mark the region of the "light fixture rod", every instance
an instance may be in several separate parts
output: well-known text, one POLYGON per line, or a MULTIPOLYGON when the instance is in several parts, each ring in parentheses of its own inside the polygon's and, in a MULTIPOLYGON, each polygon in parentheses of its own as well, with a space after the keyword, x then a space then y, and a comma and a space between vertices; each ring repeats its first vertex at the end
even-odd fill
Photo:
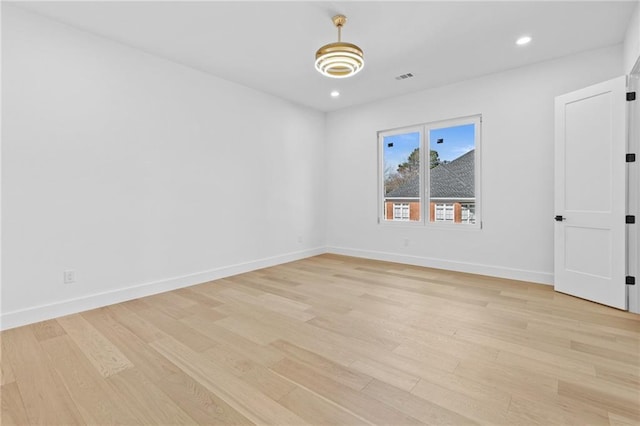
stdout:
POLYGON ((334 16, 333 16, 332 20, 334 24, 338 29, 338 42, 341 42, 341 30, 342 28, 345 24, 347 20, 346 16, 342 15, 336 15, 334 16))

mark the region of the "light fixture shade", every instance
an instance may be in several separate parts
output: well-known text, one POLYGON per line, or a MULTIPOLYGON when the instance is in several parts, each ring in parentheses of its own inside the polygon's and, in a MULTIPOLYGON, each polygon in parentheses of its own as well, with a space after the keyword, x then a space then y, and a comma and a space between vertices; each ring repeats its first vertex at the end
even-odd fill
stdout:
POLYGON ((346 78, 355 75, 364 68, 364 55, 362 50, 357 45, 340 41, 342 27, 346 21, 346 17, 339 15, 333 17, 333 21, 338 29, 338 42, 328 44, 321 47, 316 53, 315 68, 322 74, 328 77, 337 78, 346 78))
POLYGON ((344 42, 337 42, 328 44, 320 48, 316 53, 315 67, 319 72, 328 77, 339 78, 344 78, 352 76, 361 71, 364 66, 364 55, 362 50, 357 46, 353 44, 344 42))

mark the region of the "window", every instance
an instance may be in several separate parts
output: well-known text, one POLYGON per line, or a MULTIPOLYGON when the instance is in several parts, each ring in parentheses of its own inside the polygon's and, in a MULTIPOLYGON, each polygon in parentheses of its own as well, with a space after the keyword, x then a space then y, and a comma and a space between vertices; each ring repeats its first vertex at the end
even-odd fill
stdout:
POLYGON ((393 206, 393 220, 402 220, 406 221, 410 220, 410 207, 408 203, 394 203, 393 206))
POLYGON ((379 133, 380 175, 380 216, 387 223, 397 221, 406 223, 432 226, 472 226, 479 227, 480 206, 479 191, 480 163, 479 165, 481 116, 474 116, 437 122, 379 133))
POLYGON ((454 222, 454 204, 435 204, 435 221, 443 221, 454 222))
POLYGON ((390 132, 381 136, 382 150, 382 155, 384 206, 384 215, 385 221, 402 221, 417 222, 421 220, 420 197, 421 190, 420 157, 420 148, 422 144, 422 132, 418 129, 406 129, 400 132, 390 132))
POLYGON ((464 223, 475 224, 475 204, 473 203, 462 203, 461 206, 461 222, 464 223))

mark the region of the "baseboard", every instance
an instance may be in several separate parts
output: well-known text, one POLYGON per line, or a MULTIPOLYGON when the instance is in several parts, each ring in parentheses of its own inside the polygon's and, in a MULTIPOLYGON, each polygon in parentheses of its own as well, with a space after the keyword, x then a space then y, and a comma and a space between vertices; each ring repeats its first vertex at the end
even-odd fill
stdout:
POLYGON ((10 312, 3 312, 0 316, 0 330, 4 330, 101 307, 155 294, 252 271, 326 253, 325 246, 311 249, 275 256, 213 269, 192 274, 139 284, 111 291, 94 294, 82 297, 10 312))
POLYGON ((428 267, 475 274, 484 275, 543 284, 549 285, 553 285, 553 274, 551 273, 533 271, 497 266, 455 261, 385 252, 337 247, 327 247, 327 253, 329 253, 371 259, 408 264, 418 266, 428 267))

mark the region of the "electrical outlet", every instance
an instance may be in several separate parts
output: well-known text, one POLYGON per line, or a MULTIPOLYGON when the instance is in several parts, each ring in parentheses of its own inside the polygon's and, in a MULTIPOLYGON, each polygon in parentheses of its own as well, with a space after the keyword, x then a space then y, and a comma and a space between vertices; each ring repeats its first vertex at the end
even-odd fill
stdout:
POLYGON ((406 238, 404 240, 404 245, 406 248, 409 244, 409 240, 410 239, 406 238))
POLYGON ((75 283, 76 281, 76 272, 75 270, 67 269, 69 270, 64 270, 63 277, 64 275, 64 283, 66 284, 75 283))
POLYGON ((300 234, 297 238, 298 243, 302 243, 303 241, 303 239, 301 235, 300 234))

